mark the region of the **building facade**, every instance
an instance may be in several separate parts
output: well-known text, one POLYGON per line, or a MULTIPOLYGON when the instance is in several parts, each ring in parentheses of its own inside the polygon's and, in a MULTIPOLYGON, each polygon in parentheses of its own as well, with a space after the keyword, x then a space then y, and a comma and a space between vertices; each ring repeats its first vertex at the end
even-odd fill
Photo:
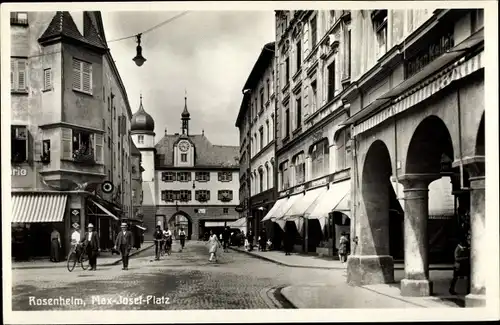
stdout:
MULTIPOLYGON (((62 12, 11 12, 11 111, 12 115, 11 138, 12 190, 13 207, 12 218, 14 247, 32 247, 29 256, 45 256, 49 254, 51 228, 57 228, 63 237, 63 253, 69 251, 71 225, 76 222, 83 228, 90 222, 94 223, 101 236, 101 248, 105 249, 111 247, 116 224, 130 205, 130 187, 121 186, 121 196, 101 193, 101 184, 110 178, 110 157, 121 154, 126 158, 129 154, 128 141, 123 142, 123 147, 109 142, 117 139, 108 133, 108 126, 126 135, 131 113, 124 87, 107 47, 100 12, 81 12, 73 14, 62 12), (112 85, 120 109, 112 116, 106 103, 108 85, 112 85), (115 116, 123 116, 120 128, 115 116)), ((131 182, 126 169, 118 174, 124 182, 131 182)), ((14 254, 20 250, 14 249, 14 254)))
POLYGON ((351 83, 341 98, 350 104, 350 118, 344 123, 351 129, 353 170, 351 199, 352 203, 351 237, 354 250, 348 261, 348 282, 355 284, 394 282, 393 252, 391 248, 394 239, 404 232, 404 239, 395 244, 404 247, 405 278, 401 281, 401 294, 411 296, 432 295, 432 282, 429 278, 429 269, 431 238, 430 232, 433 196, 431 187, 438 182, 449 184, 447 194, 452 196, 455 203, 452 220, 447 228, 454 229, 447 237, 453 250, 460 238, 471 238, 471 294, 466 297, 466 305, 484 305, 486 260, 484 241, 484 115, 485 111, 483 50, 484 46, 484 10, 363 10, 351 12, 352 43, 351 48, 351 83), (394 210, 399 217, 399 226, 393 228, 394 210), (395 196, 392 187, 401 188, 395 196))
MULTIPOLYGON (((274 65, 274 41, 264 46, 243 88, 244 97, 240 116, 248 114, 247 125, 240 129, 249 133, 248 141, 249 157, 249 188, 250 198, 248 228, 256 234, 263 228, 261 220, 272 207, 275 201, 274 178, 274 166, 275 162, 274 155, 275 148, 274 133, 275 118, 274 65)), ((241 144, 246 145, 244 136, 241 144)))
POLYGON ((132 137, 142 155, 142 160, 144 165, 143 182, 144 199, 143 203, 144 223, 147 229, 146 237, 151 238, 156 225, 173 230, 176 237, 180 228, 187 231, 188 239, 200 239, 212 229, 216 232, 220 232, 225 225, 238 219, 238 214, 235 209, 239 203, 239 148, 235 146, 225 146, 213 145, 204 134, 191 134, 189 128, 190 113, 187 108, 187 98, 185 98, 185 105, 181 117, 181 133, 166 134, 154 145, 154 122, 150 115, 146 113, 141 103, 139 110, 134 115, 132 121, 132 137))
POLYGON ((242 221, 244 217, 245 231, 249 230, 247 222, 251 220, 251 215, 250 198, 251 194, 250 165, 251 160, 250 157, 251 144, 250 135, 250 127, 251 113, 249 101, 250 97, 244 94, 238 115, 235 125, 239 130, 240 147, 239 150, 239 177, 240 183, 239 194, 240 202, 237 208, 239 211, 239 216, 242 221))
POLYGON ((141 163, 141 153, 139 149, 135 145, 131 139, 131 157, 132 193, 131 191, 132 199, 132 205, 133 209, 132 213, 132 217, 142 220, 143 218, 143 213, 142 208, 143 200, 142 177, 142 173, 144 170, 141 163))
POLYGON ((350 37, 350 11, 332 10, 328 11, 276 11, 276 156, 276 165, 278 200, 273 208, 265 217, 265 222, 274 222, 282 231, 286 229, 297 239, 298 249, 333 255, 331 247, 335 241, 335 233, 349 226, 349 205, 345 197, 349 190, 346 186, 350 176, 350 162, 347 155, 349 151, 349 129, 339 126, 349 115, 349 107, 341 101, 341 95, 349 83, 350 37), (336 211, 335 216, 329 212, 336 211))

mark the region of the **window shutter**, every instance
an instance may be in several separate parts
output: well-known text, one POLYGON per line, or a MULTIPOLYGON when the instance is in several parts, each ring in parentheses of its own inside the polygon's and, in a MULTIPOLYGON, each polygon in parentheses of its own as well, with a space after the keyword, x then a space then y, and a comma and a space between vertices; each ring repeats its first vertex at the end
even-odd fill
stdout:
POLYGON ((92 91, 92 84, 91 86, 92 80, 92 68, 91 64, 83 62, 82 63, 82 90, 86 92, 91 93, 92 91))
POLYGON ((51 69, 49 68, 44 70, 44 89, 47 90, 51 89, 52 88, 51 81, 52 78, 51 73, 51 69))
POLYGON ((73 89, 80 90, 82 89, 81 82, 81 62, 75 59, 73 59, 73 89))
POLYGON ((103 163, 103 135, 99 134, 95 134, 95 156, 96 162, 101 163, 103 163))
POLYGON ((14 60, 11 60, 11 75, 10 73, 11 79, 11 90, 14 90, 15 88, 15 82, 14 78, 15 74, 15 64, 14 60))
POLYGON ((72 159, 72 129, 66 128, 61 128, 62 132, 61 137, 62 142, 61 149, 62 147, 61 154, 61 159, 72 159))
POLYGON ((20 60, 19 62, 18 60, 18 89, 22 90, 26 89, 26 63, 24 60, 20 60))
POLYGON ((42 142, 40 141, 35 141, 34 150, 35 148, 35 154, 34 159, 35 161, 39 161, 42 154, 42 142))

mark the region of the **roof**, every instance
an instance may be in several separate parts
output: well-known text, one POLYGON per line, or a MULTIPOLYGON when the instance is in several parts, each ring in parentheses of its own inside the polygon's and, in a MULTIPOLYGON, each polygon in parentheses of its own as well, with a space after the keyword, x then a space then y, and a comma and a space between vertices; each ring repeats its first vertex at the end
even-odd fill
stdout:
POLYGON ((133 141, 129 142, 131 143, 131 155, 134 156, 141 156, 141 153, 139 149, 138 149, 133 141))
POLYGON ((195 166, 200 167, 239 168, 239 146, 232 146, 214 145, 203 135, 191 135, 167 134, 156 144, 155 148, 157 152, 155 164, 156 168, 174 167, 173 160, 174 144, 182 137, 187 137, 195 147, 195 166))
POLYGON ((68 11, 57 11, 47 28, 39 39, 38 41, 41 43, 59 39, 63 37, 75 40, 99 49, 105 50, 108 48, 97 32, 93 23, 89 23, 91 19, 87 14, 84 14, 84 35, 81 34, 76 25, 71 15, 68 11))
POLYGON ((139 108, 137 112, 133 114, 131 121, 131 131, 154 131, 155 125, 154 120, 144 109, 142 102, 142 96, 141 94, 140 100, 140 104, 139 108))

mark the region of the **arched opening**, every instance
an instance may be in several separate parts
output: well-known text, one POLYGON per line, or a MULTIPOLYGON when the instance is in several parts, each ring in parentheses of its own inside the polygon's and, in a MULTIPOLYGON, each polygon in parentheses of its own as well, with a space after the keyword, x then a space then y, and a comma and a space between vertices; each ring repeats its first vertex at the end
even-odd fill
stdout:
POLYGON ((377 139, 370 147, 368 151, 363 165, 362 180, 362 196, 370 228, 373 243, 373 247, 363 247, 363 254, 370 255, 390 255, 390 248, 389 244, 390 232, 390 223, 389 212, 391 208, 390 192, 392 189, 390 182, 390 177, 392 173, 390 155, 385 143, 377 139))
POLYGON ((476 155, 484 156, 485 154, 485 136, 484 115, 484 111, 479 125, 479 126, 476 139, 476 155))
POLYGON ((192 230, 192 223, 191 219, 188 214, 182 211, 178 211, 170 218, 168 223, 168 227, 172 232, 176 240, 179 239, 179 231, 182 229, 186 232, 187 236, 187 240, 191 240, 192 230))

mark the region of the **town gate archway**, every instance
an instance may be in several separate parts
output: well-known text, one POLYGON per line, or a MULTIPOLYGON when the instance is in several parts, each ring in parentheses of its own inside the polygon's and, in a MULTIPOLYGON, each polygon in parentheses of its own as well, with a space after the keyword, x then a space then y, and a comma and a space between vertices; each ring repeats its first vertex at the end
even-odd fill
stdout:
POLYGON ((168 221, 168 226, 170 230, 171 230, 173 234, 175 239, 179 239, 179 232, 181 228, 186 232, 187 238, 189 241, 191 239, 192 233, 192 225, 193 223, 191 218, 186 212, 182 211, 178 211, 172 215, 168 221))

